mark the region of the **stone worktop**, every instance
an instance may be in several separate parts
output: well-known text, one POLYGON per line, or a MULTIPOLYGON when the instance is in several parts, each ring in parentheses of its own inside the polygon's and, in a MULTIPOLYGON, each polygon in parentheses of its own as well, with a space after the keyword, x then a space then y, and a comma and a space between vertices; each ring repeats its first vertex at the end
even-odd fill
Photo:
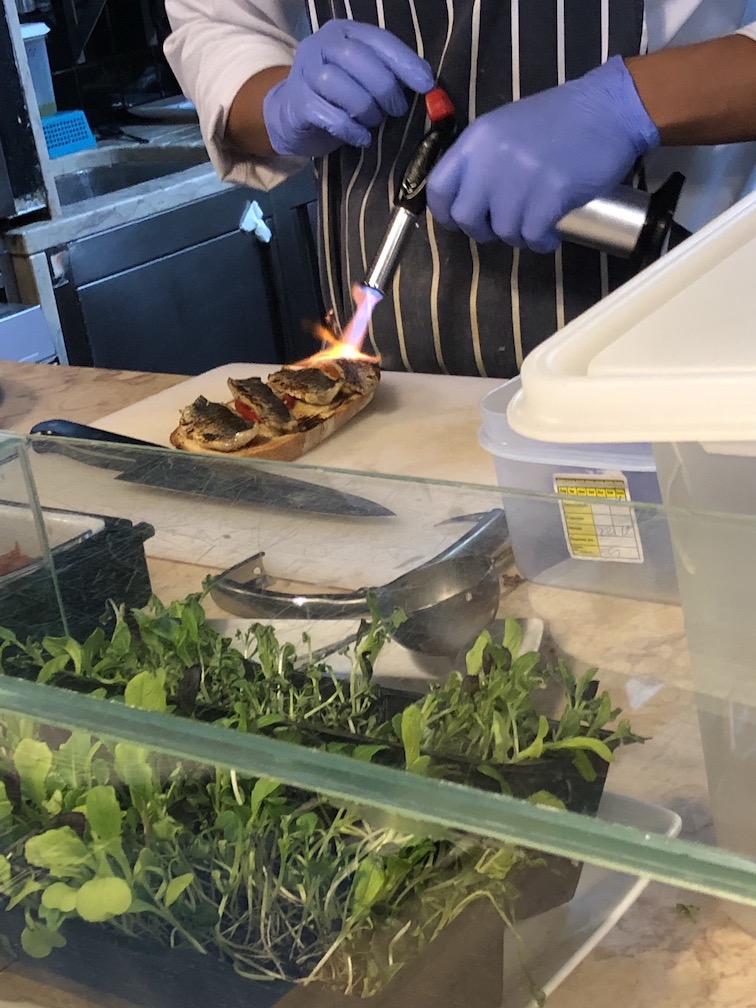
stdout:
MULTIPOLYGON (((547 1008, 580 1008, 611 999, 627 1008, 756 1008, 756 940, 731 920, 721 900, 653 882, 604 939, 547 999, 547 1008)), ((572 594, 569 609, 561 599, 565 594, 512 580, 508 601, 512 615, 541 616, 556 638, 568 642, 567 649, 622 655, 632 645, 638 680, 651 696, 660 653, 665 661, 665 685, 682 683, 688 668, 680 609, 672 605, 648 606, 617 599, 581 600, 580 592, 572 594), (592 641, 581 645, 570 639, 570 623, 578 623, 581 604, 592 617, 592 641)), ((39 420, 56 416, 89 423, 184 381, 182 376, 4 362, 0 362, 0 429, 24 434, 39 420)), ((667 784, 651 775, 657 772, 653 744, 648 757, 649 784, 630 779, 631 772, 637 777, 637 763, 614 779, 614 788, 654 801, 663 796, 667 805, 683 815, 686 836, 704 838, 711 824, 700 800, 704 784, 699 752, 695 748, 690 709, 679 720, 668 719, 666 711, 657 710, 658 738, 653 741, 661 748, 679 745, 689 768, 667 784)), ((104 1000, 91 991, 70 984, 63 987, 46 982, 44 970, 32 977, 11 966, 0 975, 0 1008, 98 1008, 126 1006, 120 999, 104 1000)), ((470 416, 470 436, 474 438, 477 416, 470 416)))
POLYGON ((61 213, 51 219, 22 224, 5 232, 4 238, 7 249, 12 255, 29 255, 64 244, 93 233, 135 221, 223 190, 228 184, 220 180, 210 162, 197 124, 129 124, 125 131, 146 141, 146 145, 130 138, 110 139, 99 142, 96 148, 65 156, 51 162, 54 175, 75 170, 89 163, 106 163, 109 156, 128 161, 130 157, 139 162, 175 158, 186 165, 173 173, 63 207, 61 213))

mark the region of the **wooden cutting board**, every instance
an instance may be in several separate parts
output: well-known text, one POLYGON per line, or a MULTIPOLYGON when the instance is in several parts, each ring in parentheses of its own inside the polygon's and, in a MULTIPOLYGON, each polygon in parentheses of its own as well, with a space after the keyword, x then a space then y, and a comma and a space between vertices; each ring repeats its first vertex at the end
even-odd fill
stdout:
MULTIPOLYGON (((305 464, 492 485, 496 484, 493 458, 478 444, 477 433, 480 422, 480 402, 487 393, 501 384, 501 380, 460 376, 414 374, 383 371, 380 384, 372 402, 360 414, 302 458, 305 464)), ((181 409, 200 395, 212 400, 228 401, 228 377, 265 377, 279 365, 231 363, 201 374, 94 422, 97 427, 169 446, 170 432, 176 427, 181 409)))
MULTIPOLYGON (((368 407, 374 397, 372 388, 367 394, 353 397, 341 403, 331 415, 314 426, 268 440, 263 440, 244 447, 243 456, 274 461, 295 461, 311 451, 347 424, 359 413, 368 407)), ((183 449, 217 456, 219 454, 206 448, 195 447, 188 449, 181 445, 181 435, 179 431, 179 441, 171 441, 183 449)))

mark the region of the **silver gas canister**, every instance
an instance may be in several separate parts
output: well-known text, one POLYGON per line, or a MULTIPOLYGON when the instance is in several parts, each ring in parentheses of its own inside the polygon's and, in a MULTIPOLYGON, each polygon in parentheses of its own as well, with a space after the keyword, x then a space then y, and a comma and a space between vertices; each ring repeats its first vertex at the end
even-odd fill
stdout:
POLYGON ((611 255, 630 260, 640 269, 656 260, 664 251, 675 227, 674 215, 684 182, 684 176, 674 172, 656 192, 651 193, 626 185, 619 186, 606 196, 597 198, 565 215, 558 223, 557 230, 564 240, 597 249, 611 255))

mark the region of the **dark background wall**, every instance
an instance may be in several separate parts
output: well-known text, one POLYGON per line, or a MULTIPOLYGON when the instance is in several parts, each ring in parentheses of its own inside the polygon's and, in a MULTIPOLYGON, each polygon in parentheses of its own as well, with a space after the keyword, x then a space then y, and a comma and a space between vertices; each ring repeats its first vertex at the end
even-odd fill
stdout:
POLYGON ((51 29, 47 43, 58 109, 84 109, 92 126, 128 120, 128 107, 179 93, 180 89, 162 53, 162 44, 170 30, 162 0, 37 0, 37 9, 22 17, 27 21, 44 21, 51 29))

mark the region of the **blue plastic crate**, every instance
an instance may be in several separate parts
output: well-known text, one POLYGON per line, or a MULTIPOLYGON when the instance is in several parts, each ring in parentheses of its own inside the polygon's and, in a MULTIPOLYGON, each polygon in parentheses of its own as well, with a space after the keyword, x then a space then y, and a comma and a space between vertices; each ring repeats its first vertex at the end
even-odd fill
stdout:
POLYGON ((50 116, 41 118, 46 143, 50 157, 55 158, 82 150, 95 147, 96 141, 87 121, 85 114, 82 110, 70 110, 56 113, 50 116))

